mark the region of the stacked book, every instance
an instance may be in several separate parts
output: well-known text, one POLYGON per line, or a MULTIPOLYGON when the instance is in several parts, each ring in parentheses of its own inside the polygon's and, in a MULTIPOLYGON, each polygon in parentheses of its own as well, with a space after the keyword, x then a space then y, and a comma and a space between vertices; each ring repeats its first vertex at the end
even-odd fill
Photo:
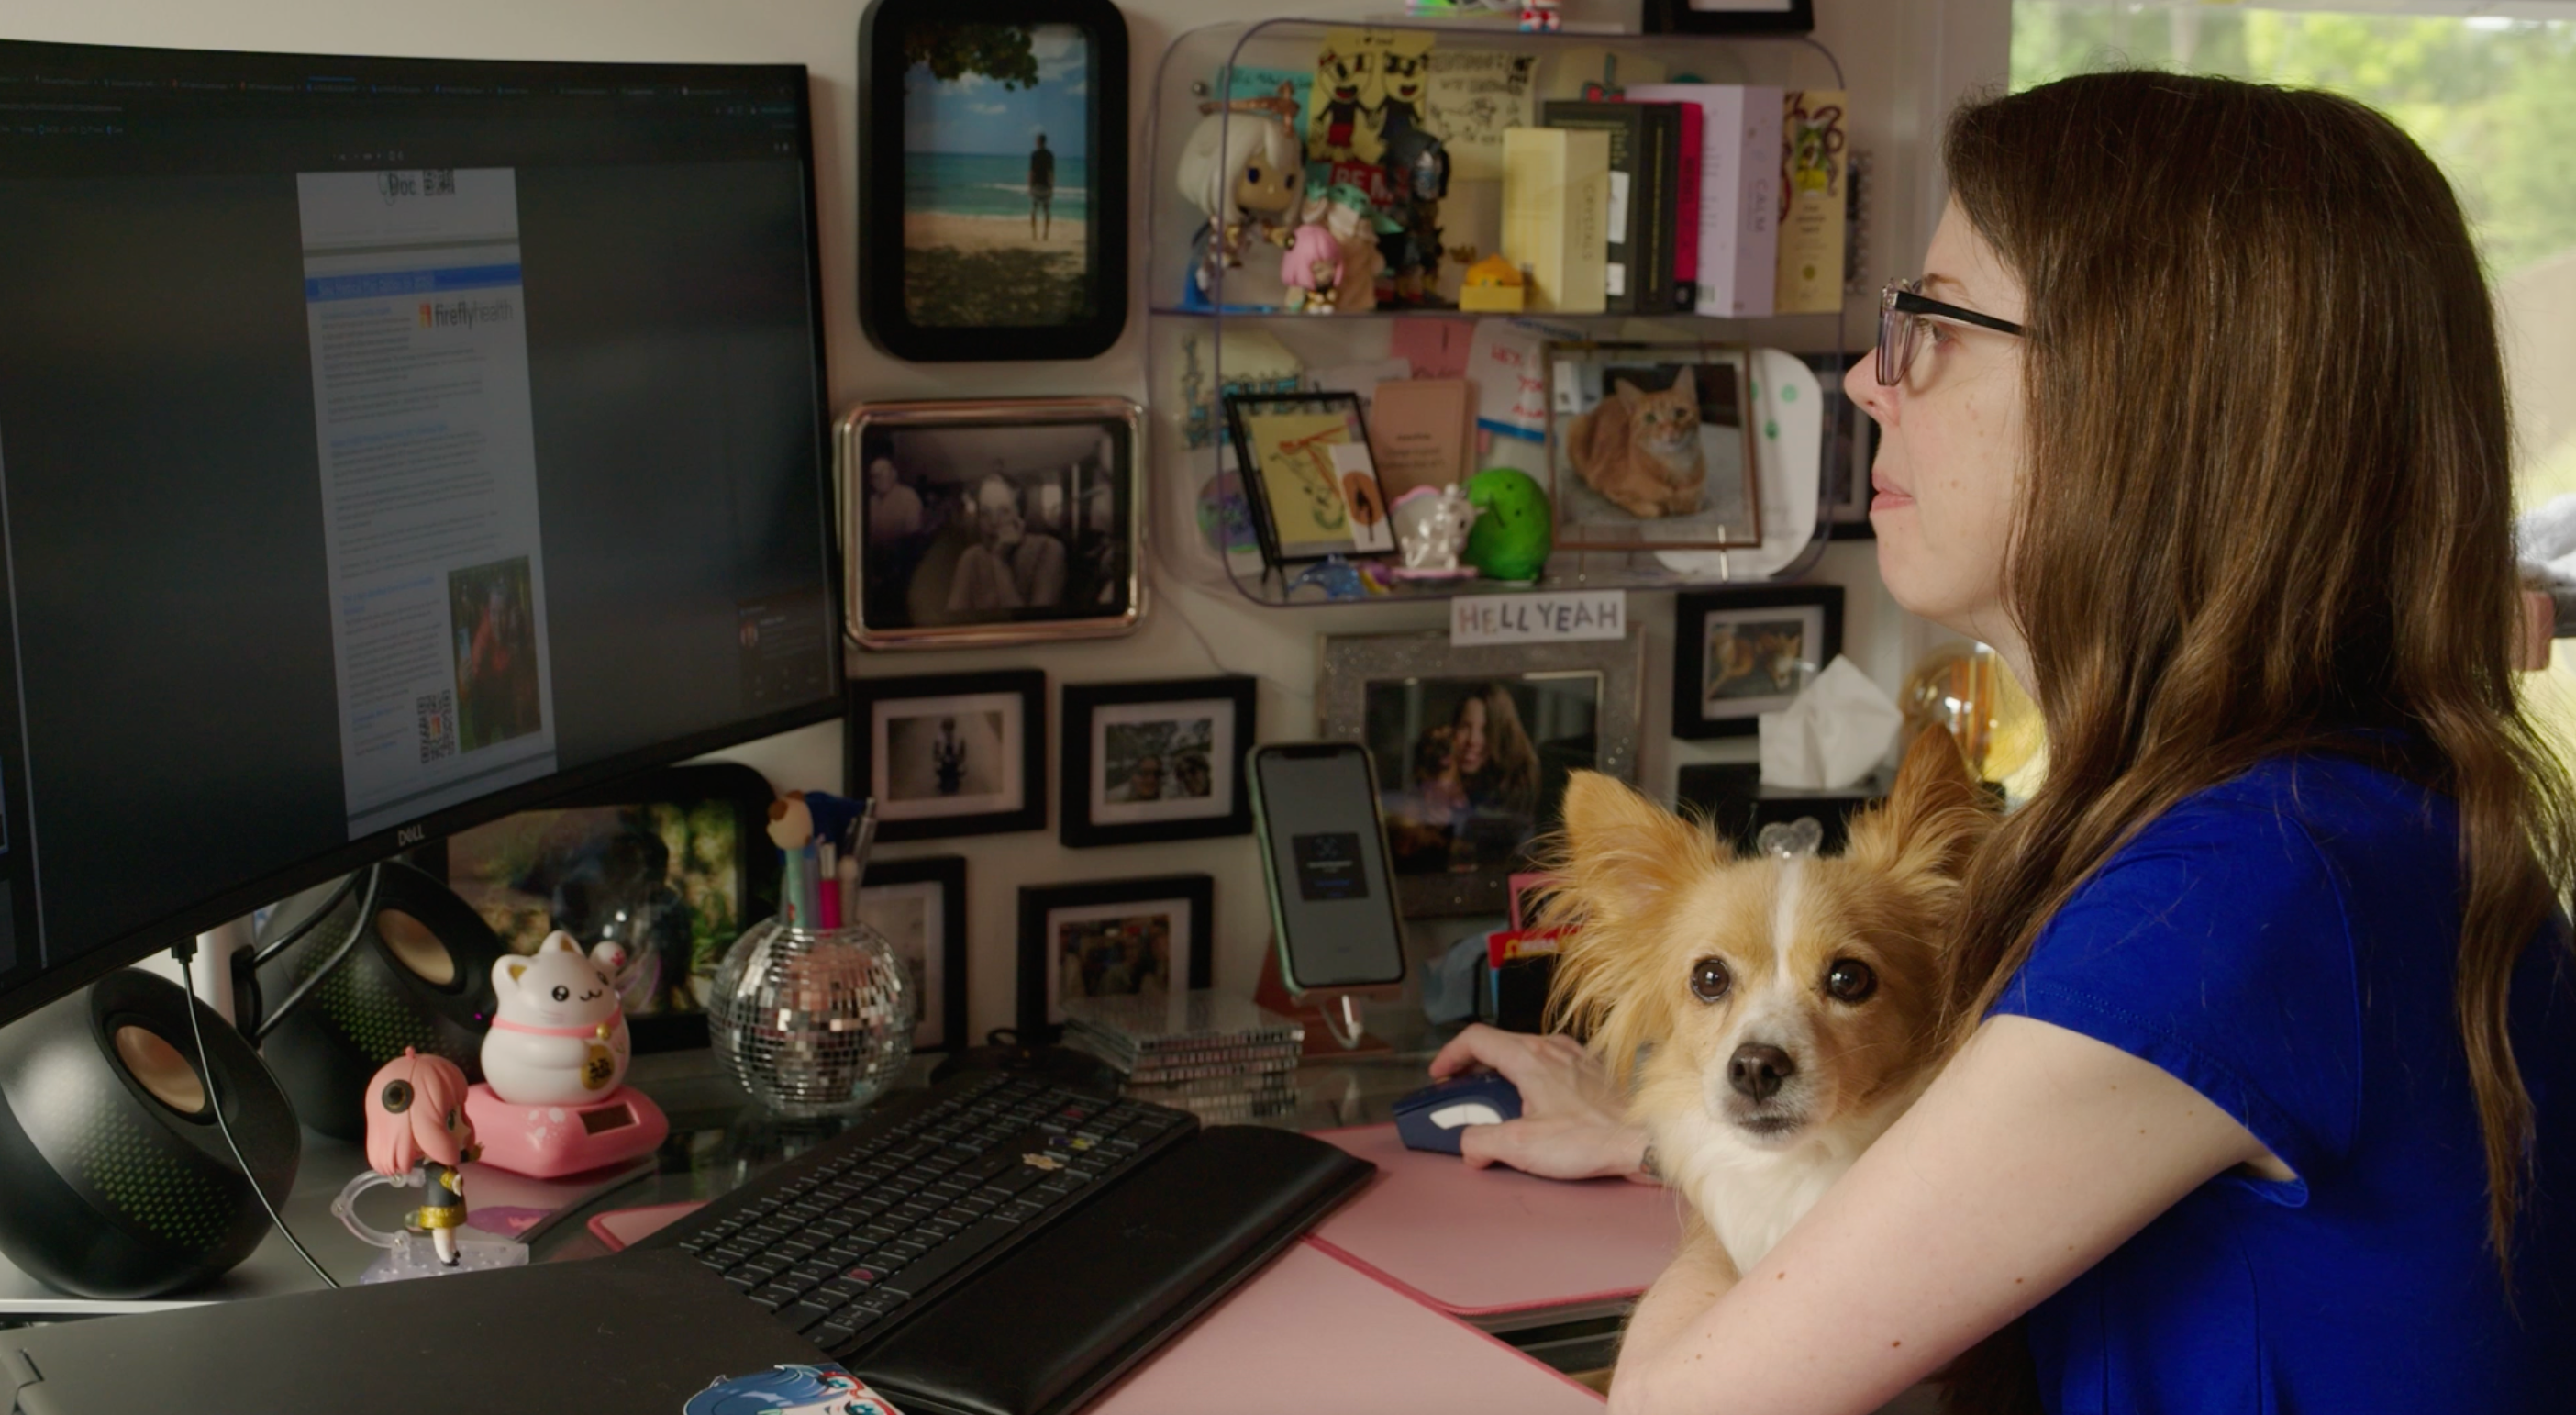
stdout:
POLYGON ((1121 1095, 1191 1111, 1206 1123, 1233 1123, 1289 1116, 1299 1107, 1296 1072, 1303 1045, 1303 1026, 1244 999, 1202 989, 1163 997, 1127 996, 1066 999, 1064 1044, 1106 1060, 1122 1077, 1121 1095))

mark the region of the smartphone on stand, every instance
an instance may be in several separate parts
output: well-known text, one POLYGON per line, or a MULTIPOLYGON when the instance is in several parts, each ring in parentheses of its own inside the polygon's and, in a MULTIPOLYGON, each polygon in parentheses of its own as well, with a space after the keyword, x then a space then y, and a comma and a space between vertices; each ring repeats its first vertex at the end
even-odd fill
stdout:
POLYGON ((1353 743, 1266 743, 1250 753, 1250 786, 1283 982, 1294 994, 1319 989, 1380 987, 1401 982, 1405 974, 1401 921, 1395 900, 1373 766, 1365 749, 1353 743))

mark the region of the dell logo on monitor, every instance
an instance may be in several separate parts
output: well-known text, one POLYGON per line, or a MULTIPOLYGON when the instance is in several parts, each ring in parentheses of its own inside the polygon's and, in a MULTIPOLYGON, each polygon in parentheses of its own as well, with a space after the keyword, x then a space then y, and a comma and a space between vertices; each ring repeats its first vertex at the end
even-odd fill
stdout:
POLYGON ((406 848, 424 843, 426 835, 425 824, 415 823, 398 828, 396 842, 398 848, 406 848))

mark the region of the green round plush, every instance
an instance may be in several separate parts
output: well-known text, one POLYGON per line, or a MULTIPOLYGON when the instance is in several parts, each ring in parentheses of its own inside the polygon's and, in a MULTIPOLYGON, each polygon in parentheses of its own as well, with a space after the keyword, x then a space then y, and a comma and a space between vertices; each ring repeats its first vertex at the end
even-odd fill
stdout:
POLYGON ((1468 499, 1480 512, 1471 529, 1461 558, 1489 577, 1505 580, 1535 580, 1552 550, 1552 508, 1545 492, 1534 478, 1516 469, 1495 466, 1473 474, 1465 483, 1468 499))

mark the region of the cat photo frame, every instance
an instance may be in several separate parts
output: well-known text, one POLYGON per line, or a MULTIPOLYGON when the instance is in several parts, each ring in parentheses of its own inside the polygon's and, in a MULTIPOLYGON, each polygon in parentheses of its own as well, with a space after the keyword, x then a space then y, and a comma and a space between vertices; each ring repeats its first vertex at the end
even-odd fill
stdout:
POLYGON ((1756 734, 1761 713, 1785 710, 1811 678, 1841 652, 1845 591, 1831 584, 1752 587, 1678 595, 1675 609, 1672 732, 1676 738, 1701 739, 1756 734))
POLYGON ((1750 350, 1736 345, 1558 342, 1545 347, 1550 409, 1547 424, 1549 488, 1556 515, 1555 542, 1560 549, 1619 551, 1753 548, 1762 544, 1762 528, 1748 377, 1750 350))

